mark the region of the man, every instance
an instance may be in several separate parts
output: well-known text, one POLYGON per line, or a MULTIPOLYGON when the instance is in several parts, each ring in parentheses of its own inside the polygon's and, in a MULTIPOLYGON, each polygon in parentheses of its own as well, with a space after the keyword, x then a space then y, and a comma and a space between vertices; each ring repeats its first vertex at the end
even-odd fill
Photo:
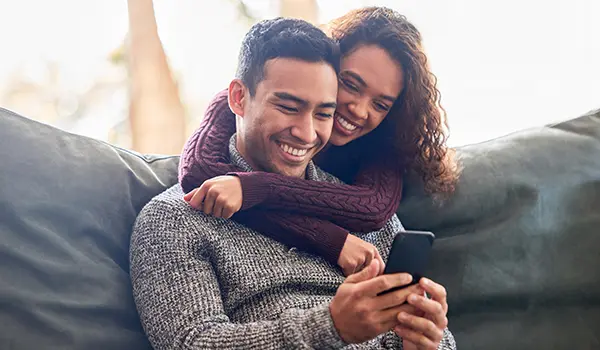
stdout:
MULTIPOLYGON (((135 299, 145 331, 155 349, 244 349, 341 348, 351 344, 353 348, 402 348, 401 334, 405 340, 405 349, 455 348, 454 341, 447 329, 445 289, 431 281, 386 294, 379 295, 388 289, 411 282, 408 274, 376 276, 380 267, 377 259, 361 271, 345 279, 338 269, 321 258, 294 249, 229 220, 211 217, 195 210, 184 201, 180 186, 176 185, 151 201, 142 211, 135 224, 131 247, 131 275, 135 299), (423 297, 424 290, 431 295, 431 300, 423 297)), ((282 18, 260 22, 251 28, 242 45, 237 76, 228 87, 229 106, 237 116, 237 132, 230 142, 230 161, 245 171, 267 171, 319 181, 340 182, 316 167, 310 159, 329 141, 336 102, 339 55, 336 45, 318 29, 304 21, 282 18), (291 148, 302 151, 291 156, 285 151, 291 148)), ((385 261, 395 233, 403 227, 395 216, 381 231, 362 235, 362 239, 376 245, 385 261)))

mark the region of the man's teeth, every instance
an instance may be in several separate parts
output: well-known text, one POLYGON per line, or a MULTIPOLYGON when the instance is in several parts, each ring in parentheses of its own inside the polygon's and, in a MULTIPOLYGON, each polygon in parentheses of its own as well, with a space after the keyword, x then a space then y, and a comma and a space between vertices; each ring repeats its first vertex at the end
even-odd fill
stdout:
POLYGON ((341 126, 345 129, 349 131, 353 131, 358 127, 350 123, 340 116, 337 116, 337 119, 341 126))
POLYGON ((306 155, 307 151, 307 149, 297 149, 290 146, 286 144, 281 143, 280 146, 284 152, 288 153, 288 154, 301 157, 302 156, 306 155))

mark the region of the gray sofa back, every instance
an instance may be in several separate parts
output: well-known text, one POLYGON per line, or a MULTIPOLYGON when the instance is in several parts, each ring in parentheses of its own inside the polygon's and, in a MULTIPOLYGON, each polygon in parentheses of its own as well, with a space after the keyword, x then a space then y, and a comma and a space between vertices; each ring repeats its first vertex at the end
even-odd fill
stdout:
MULTIPOLYGON (((418 182, 409 182, 398 214, 408 228, 433 230, 438 237, 430 274, 448 287, 450 302, 450 324, 461 349, 588 349, 600 347, 600 312, 599 308, 600 274, 595 266, 600 262, 596 247, 600 246, 600 110, 578 119, 552 126, 531 130, 459 149, 465 169, 457 193, 449 202, 437 206, 420 192, 418 182)), ((0 109, 0 326, 0 349, 149 349, 133 303, 128 273, 129 234, 137 213, 149 199, 176 182, 177 157, 145 157, 95 140, 65 132, 0 109)))
POLYGON ((579 118, 550 126, 525 131, 480 144, 460 148, 464 169, 456 195, 442 206, 436 206, 419 192, 417 186, 409 186, 398 213, 406 227, 434 231, 439 239, 435 241, 436 251, 431 271, 432 277, 444 283, 449 291, 451 329, 455 334, 461 349, 600 349, 600 109, 579 118))
POLYGON ((0 111, 0 349, 151 349, 141 327, 133 301, 129 279, 128 257, 129 233, 138 212, 154 196, 176 181, 177 157, 151 159, 84 137, 67 133, 22 117, 5 110, 0 111))

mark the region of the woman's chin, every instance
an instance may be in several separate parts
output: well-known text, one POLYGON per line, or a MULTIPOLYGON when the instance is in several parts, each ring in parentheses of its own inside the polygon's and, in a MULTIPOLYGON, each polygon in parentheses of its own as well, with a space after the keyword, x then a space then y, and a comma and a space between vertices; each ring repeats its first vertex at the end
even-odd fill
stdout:
POLYGON ((349 143, 355 139, 356 139, 356 137, 345 135, 338 133, 334 130, 331 135, 329 140, 329 144, 336 146, 343 146, 349 143))
POLYGON ((345 136, 337 135, 334 133, 333 132, 329 140, 329 144, 333 145, 334 146, 343 146, 349 142, 351 141, 345 136))

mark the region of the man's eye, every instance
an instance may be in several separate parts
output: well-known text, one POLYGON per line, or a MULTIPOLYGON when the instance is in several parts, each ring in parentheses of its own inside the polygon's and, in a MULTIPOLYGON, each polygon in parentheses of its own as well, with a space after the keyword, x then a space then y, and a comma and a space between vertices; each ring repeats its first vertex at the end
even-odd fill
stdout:
POLYGON ((297 109, 295 108, 283 105, 279 105, 277 106, 287 112, 297 112, 297 109))
POLYGON ((324 113, 318 113, 317 115, 324 118, 331 118, 332 116, 332 114, 324 113))

